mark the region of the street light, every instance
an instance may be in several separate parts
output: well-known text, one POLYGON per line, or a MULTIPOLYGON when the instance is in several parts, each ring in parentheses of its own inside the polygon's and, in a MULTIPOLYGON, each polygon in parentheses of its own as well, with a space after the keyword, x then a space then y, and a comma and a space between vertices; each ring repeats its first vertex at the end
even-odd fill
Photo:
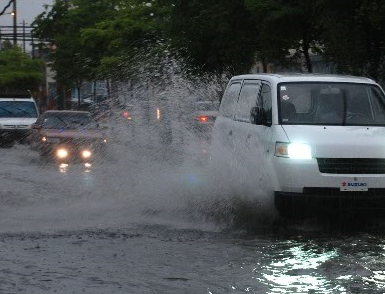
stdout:
POLYGON ((13 41, 14 45, 17 45, 17 0, 13 0, 13 12, 12 10, 11 14, 13 17, 13 41))

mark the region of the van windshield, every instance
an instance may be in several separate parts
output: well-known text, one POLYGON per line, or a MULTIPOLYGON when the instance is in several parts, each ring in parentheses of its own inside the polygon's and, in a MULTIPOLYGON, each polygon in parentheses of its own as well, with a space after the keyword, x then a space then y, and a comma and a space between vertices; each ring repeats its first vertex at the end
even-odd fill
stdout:
POLYGON ((365 126, 385 126, 385 96, 379 87, 375 85, 358 83, 312 82, 294 82, 292 83, 282 83, 278 85, 279 115, 279 120, 281 124, 288 125, 342 125, 365 126))
POLYGON ((0 118, 35 118, 38 116, 35 104, 33 102, 27 101, 0 101, 0 118))

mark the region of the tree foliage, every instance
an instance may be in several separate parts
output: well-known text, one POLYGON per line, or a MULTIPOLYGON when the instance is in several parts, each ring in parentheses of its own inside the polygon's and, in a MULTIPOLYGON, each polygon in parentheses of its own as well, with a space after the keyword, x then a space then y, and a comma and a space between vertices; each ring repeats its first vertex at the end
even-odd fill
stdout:
POLYGON ((260 23, 259 32, 259 37, 263 42, 262 55, 269 59, 285 60, 290 54, 290 50, 294 50, 294 54, 290 57, 293 61, 299 59, 303 56, 305 60, 305 65, 309 72, 312 72, 312 66, 309 55, 310 51, 319 52, 319 38, 323 29, 320 21, 324 10, 323 0, 304 1, 302 0, 289 0, 285 1, 273 0, 246 0, 246 5, 253 13, 260 23))
POLYGON ((42 61, 31 59, 29 55, 22 52, 21 48, 14 46, 9 46, 5 45, 0 52, 0 86, 3 88, 9 88, 23 90, 36 90, 43 81, 44 77, 44 65, 42 61))
POLYGON ((213 72, 236 74, 247 72, 255 60, 255 54, 259 44, 257 36, 258 30, 257 25, 250 12, 247 10, 242 1, 236 0, 208 0, 204 1, 198 0, 178 0, 173 7, 170 22, 170 37, 174 46, 191 62, 191 66, 195 66, 204 71, 213 72))
POLYGON ((266 64, 270 62, 285 65, 304 65, 309 72, 313 72, 311 54, 318 54, 336 63, 339 72, 368 75, 376 79, 384 78, 385 0, 313 0, 203 0, 132 0, 56 0, 52 7, 37 17, 35 35, 40 39, 56 45, 56 50, 50 55, 59 81, 70 84, 86 79, 107 78, 131 78, 149 64, 154 65, 147 70, 155 74, 171 65, 156 61, 174 54, 182 58, 189 68, 201 73, 235 74, 248 72, 257 59, 266 64))
POLYGON ((57 74, 58 81, 63 84, 71 84, 86 79, 92 80, 96 75, 95 69, 99 66, 101 53, 106 48, 92 42, 84 43, 81 37, 82 31, 86 29, 95 27, 99 22, 109 18, 115 14, 115 1, 97 0, 93 1, 79 0, 71 0, 67 1, 56 1, 50 10, 47 10, 39 15, 34 22, 36 28, 34 31, 35 36, 41 40, 54 46, 54 50, 50 51, 53 67, 57 74))
POLYGON ((365 75, 377 80, 385 78, 385 0, 357 0, 353 1, 347 0, 329 0, 327 3, 329 8, 328 13, 324 15, 324 21, 326 29, 322 40, 325 47, 324 52, 326 57, 334 61, 340 71, 358 75, 365 75))

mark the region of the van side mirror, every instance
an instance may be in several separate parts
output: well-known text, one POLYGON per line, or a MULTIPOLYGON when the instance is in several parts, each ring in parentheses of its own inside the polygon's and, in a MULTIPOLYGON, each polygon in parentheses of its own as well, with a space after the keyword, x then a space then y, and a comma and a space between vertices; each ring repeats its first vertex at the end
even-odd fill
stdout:
POLYGON ((258 125, 262 125, 269 126, 272 124, 268 122, 268 120, 267 115, 265 110, 261 107, 254 107, 251 109, 250 116, 250 120, 252 124, 258 125))

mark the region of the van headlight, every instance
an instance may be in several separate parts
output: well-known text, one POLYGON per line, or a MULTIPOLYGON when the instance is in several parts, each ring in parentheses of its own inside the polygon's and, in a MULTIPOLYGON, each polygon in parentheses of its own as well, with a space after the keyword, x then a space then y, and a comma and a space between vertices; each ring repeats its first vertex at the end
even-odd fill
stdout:
POLYGON ((282 157, 286 157, 296 159, 311 159, 312 157, 311 147, 309 145, 302 143, 290 143, 276 142, 275 152, 275 156, 282 157))

